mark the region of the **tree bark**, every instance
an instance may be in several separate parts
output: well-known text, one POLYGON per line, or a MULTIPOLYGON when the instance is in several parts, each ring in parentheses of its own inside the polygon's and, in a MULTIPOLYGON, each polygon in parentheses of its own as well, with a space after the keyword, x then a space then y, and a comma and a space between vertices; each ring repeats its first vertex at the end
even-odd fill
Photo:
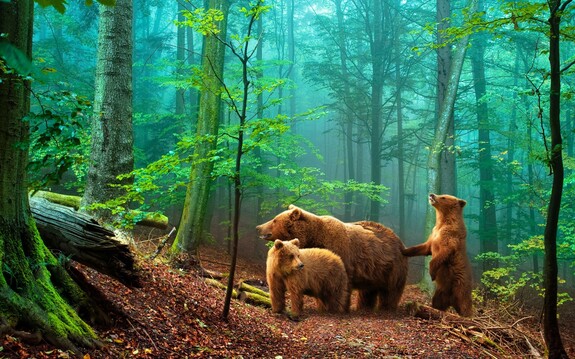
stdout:
POLYGON ((547 213, 547 219, 544 234, 544 246, 545 250, 544 261, 544 284, 545 290, 543 320, 544 337, 548 350, 549 358, 568 358, 562 342, 557 319, 558 266, 557 261, 557 229, 562 197, 564 174, 562 141, 560 117, 561 76, 560 61, 560 26, 562 13, 571 1, 551 0, 547 2, 550 10, 549 27, 550 31, 549 36, 550 89, 549 102, 549 124, 551 135, 551 147, 548 151, 553 180, 547 213))
POLYGON ((197 142, 194 148, 193 160, 180 225, 175 239, 170 249, 170 254, 175 255, 182 252, 193 252, 199 245, 204 233, 206 211, 212 180, 213 161, 209 160, 217 146, 218 126, 220 121, 221 93, 221 87, 223 79, 223 67, 225 47, 221 40, 225 40, 227 25, 227 17, 229 6, 229 0, 207 0, 206 8, 221 10, 225 18, 217 24, 220 40, 213 34, 204 35, 204 43, 202 57, 203 86, 200 95, 196 133, 197 142))
POLYGON ((52 203, 47 200, 38 198, 30 198, 31 211, 43 242, 52 251, 57 251, 64 256, 118 280, 129 287, 141 287, 141 281, 138 272, 134 266, 135 262, 134 256, 128 245, 121 243, 114 238, 114 233, 100 226, 96 220, 85 214, 75 211, 68 207, 52 203))
MULTIPOLYGON (((445 95, 442 100, 435 130, 433 141, 429 151, 427 163, 427 184, 429 193, 440 193, 442 189, 441 181, 444 179, 440 175, 442 163, 443 151, 453 119, 453 113, 456 100, 460 76, 462 70, 469 39, 469 36, 465 36, 457 42, 456 51, 451 64, 451 68, 449 72, 449 80, 447 84, 445 95)), ((427 206, 425 226, 425 231, 426 237, 430 234, 435 222, 435 209, 431 206, 427 206)), ((429 261, 427 258, 421 285, 426 289, 431 288, 431 279, 428 274, 428 269, 429 261)), ((472 0, 472 5, 471 14, 475 13, 475 9, 476 3, 472 0)))
MULTIPOLYGON (((370 145, 370 168, 371 172, 370 181, 377 185, 381 184, 381 155, 382 133, 382 99, 384 79, 384 54, 385 48, 384 44, 383 21, 383 1, 374 1, 372 4, 373 16, 371 29, 372 33, 370 45, 372 69, 371 88, 371 99, 370 108, 371 112, 370 145)), ((376 200, 370 200, 370 207, 369 218, 374 221, 379 221, 381 203, 376 200)))
MULTIPOLYGON (((132 92, 132 0, 117 0, 114 7, 100 5, 100 17, 98 41, 98 49, 95 84, 94 112, 91 121, 92 137, 90 163, 82 205, 87 206, 96 203, 102 203, 120 196, 124 193, 123 189, 116 185, 128 185, 134 181, 131 177, 120 180, 116 179, 118 175, 130 173, 133 169, 132 92)), ((105 210, 90 210, 93 214, 106 220, 112 219, 112 214, 105 210)))
MULTIPOLYGON (((480 248, 480 253, 492 252, 499 253, 498 244, 496 212, 493 175, 493 167, 491 153, 490 129, 488 108, 487 104, 483 99, 486 94, 486 87, 484 58, 486 38, 483 34, 479 33, 474 35, 471 58, 476 102, 476 108, 478 135, 478 148, 480 202, 479 228, 480 248)), ((494 268, 498 262, 491 260, 483 260, 483 271, 494 268)), ((479 0, 478 5, 479 12, 483 12, 483 1, 479 0)))
MULTIPOLYGON (((41 333, 46 341, 60 348, 70 349, 79 354, 77 346, 95 347, 98 343, 96 334, 79 316, 75 310, 84 311, 90 315, 94 314, 94 308, 80 288, 76 285, 61 265, 46 247, 40 238, 29 208, 26 180, 26 168, 28 161, 28 150, 21 145, 28 143, 29 133, 28 122, 23 119, 30 109, 29 92, 30 83, 17 73, 6 73, 0 70, 0 269, 0 326, 4 332, 15 329, 41 333)), ((34 2, 30 0, 21 0, 10 2, 0 2, 0 33, 8 35, 1 41, 6 41, 22 52, 29 60, 31 56, 34 2)))
MULTIPOLYGON (((436 15, 437 27, 437 44, 442 45, 437 50, 437 78, 436 113, 438 117, 442 115, 442 107, 446 99, 451 74, 452 62, 452 48, 451 44, 445 44, 447 37, 443 33, 452 26, 450 22, 451 14, 451 4, 450 0, 437 0, 436 5, 437 11, 436 15)), ((446 193, 456 195, 455 155, 453 147, 454 143, 454 135, 453 110, 447 114, 449 117, 447 131, 441 151, 440 164, 438 175, 440 176, 439 188, 435 193, 446 193)), ((439 122, 440 121, 436 121, 436 126, 439 122)))

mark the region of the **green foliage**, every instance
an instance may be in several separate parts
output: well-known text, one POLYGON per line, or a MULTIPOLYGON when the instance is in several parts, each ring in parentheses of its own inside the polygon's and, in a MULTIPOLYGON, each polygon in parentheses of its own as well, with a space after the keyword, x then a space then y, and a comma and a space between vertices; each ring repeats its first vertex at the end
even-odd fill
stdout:
POLYGON ((76 182, 67 181, 69 186, 81 187, 88 166, 88 145, 89 141, 87 129, 89 123, 88 116, 92 104, 85 98, 69 91, 68 90, 35 94, 35 98, 40 104, 40 113, 31 112, 26 120, 30 123, 30 158, 28 166, 28 172, 31 188, 37 190, 59 183, 63 176, 68 170, 72 170, 76 177, 76 182))
POLYGON ((176 26, 182 26, 191 27, 195 31, 205 36, 210 35, 218 35, 220 31, 217 24, 224 19, 224 15, 221 10, 215 9, 196 8, 192 11, 183 9, 182 14, 185 19, 184 21, 174 21, 176 26))
MULTIPOLYGON (((484 289, 487 293, 487 296, 503 302, 509 302, 515 300, 521 291, 527 288, 534 290, 540 297, 544 297, 543 277, 542 272, 535 273, 533 270, 524 269, 529 266, 526 261, 534 256, 542 256, 544 249, 543 236, 533 236, 515 245, 509 245, 512 251, 511 255, 504 255, 497 253, 489 252, 480 254, 475 258, 481 261, 488 260, 493 262, 497 261, 499 263, 498 267, 483 272, 481 280, 484 289)), ((572 299, 567 292, 559 292, 558 305, 571 301, 572 299)), ((565 283, 564 279, 558 278, 560 284, 565 283)))
MULTIPOLYGON (((34 1, 43 7, 53 7, 62 14, 65 13, 66 9, 67 1, 65 0, 36 0, 34 1)), ((100 4, 110 6, 114 6, 117 0, 97 0, 100 4)), ((85 0, 85 4, 88 6, 94 5, 92 0, 85 0)))
MULTIPOLYGON (((30 73, 32 69, 32 64, 26 55, 26 54, 14 46, 5 39, 5 34, 0 34, 0 58, 3 58, 4 61, 0 61, 0 72, 5 73, 11 73, 14 71, 21 75, 26 75, 30 73)), ((2 81, 0 78, 0 82, 2 81)))

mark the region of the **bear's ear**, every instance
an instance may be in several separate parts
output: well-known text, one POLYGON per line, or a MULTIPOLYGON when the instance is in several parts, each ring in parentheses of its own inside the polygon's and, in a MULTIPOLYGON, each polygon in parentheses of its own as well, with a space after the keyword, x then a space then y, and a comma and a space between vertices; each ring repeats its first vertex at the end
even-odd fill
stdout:
POLYGON ((297 208, 294 204, 290 204, 288 207, 289 210, 293 210, 291 209, 297 208))
POLYGON ((296 239, 293 239, 289 242, 298 247, 300 246, 300 242, 298 238, 294 238, 296 239))
POLYGON ((276 239, 274 243, 275 250, 276 249, 281 249, 283 247, 283 243, 280 239, 276 239))
POLYGON ((459 204, 461 208, 465 207, 465 206, 467 203, 465 200, 459 199, 459 204))
POLYGON ((292 205, 290 209, 291 211, 289 219, 293 221, 299 220, 302 216, 302 211, 301 209, 297 207, 292 205))

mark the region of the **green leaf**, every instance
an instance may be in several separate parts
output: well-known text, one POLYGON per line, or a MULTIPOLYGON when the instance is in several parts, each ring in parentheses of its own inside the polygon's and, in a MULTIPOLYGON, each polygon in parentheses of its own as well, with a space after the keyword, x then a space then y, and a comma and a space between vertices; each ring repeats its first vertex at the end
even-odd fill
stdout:
POLYGON ((39 5, 45 8, 51 6, 55 8, 56 10, 62 14, 64 14, 65 10, 66 10, 65 5, 67 3, 66 0, 35 0, 39 5))
POLYGON ((98 0, 99 3, 103 5, 110 6, 115 6, 116 4, 116 0, 98 0))
POLYGON ((0 55, 5 59, 8 66, 14 69, 18 74, 23 75, 27 75, 31 72, 32 64, 26 55, 20 50, 16 47, 10 43, 5 41, 0 41, 0 55))

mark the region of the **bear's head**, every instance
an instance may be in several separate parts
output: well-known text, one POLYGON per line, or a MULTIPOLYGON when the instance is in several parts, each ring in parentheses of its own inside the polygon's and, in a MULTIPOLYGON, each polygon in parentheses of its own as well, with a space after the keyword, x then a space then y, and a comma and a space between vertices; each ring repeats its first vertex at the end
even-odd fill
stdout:
POLYGON ((467 202, 454 196, 448 195, 438 195, 431 193, 429 196, 429 203, 439 212, 445 215, 451 214, 456 215, 462 215, 463 208, 464 208, 467 202))
POLYGON ((275 261, 274 266, 282 275, 287 276, 296 271, 303 269, 304 265, 300 258, 299 241, 298 238, 288 241, 275 240, 274 245, 270 251, 269 255, 273 256, 275 261))
POLYGON ((289 240, 298 236, 299 228, 302 226, 296 222, 303 220, 304 214, 303 210, 293 205, 289 205, 288 210, 282 212, 269 221, 256 227, 260 238, 266 240, 271 241, 276 239, 285 240, 289 240))

